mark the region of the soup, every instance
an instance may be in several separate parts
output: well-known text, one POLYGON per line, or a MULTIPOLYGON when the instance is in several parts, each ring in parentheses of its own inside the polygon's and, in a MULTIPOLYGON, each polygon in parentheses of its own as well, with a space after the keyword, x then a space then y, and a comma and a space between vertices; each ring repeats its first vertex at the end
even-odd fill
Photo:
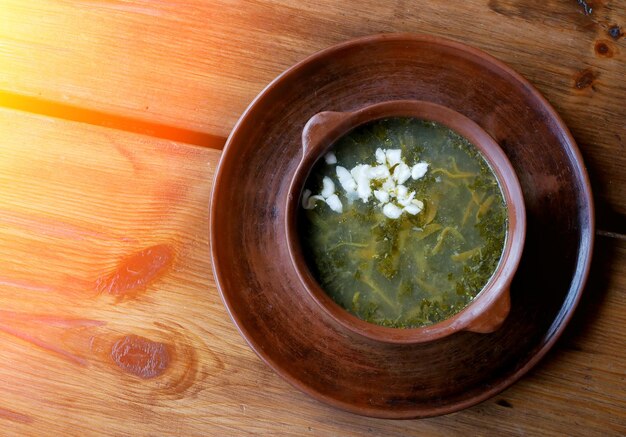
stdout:
POLYGON ((314 167, 306 182, 301 202, 299 224, 303 247, 309 267, 323 289, 337 304, 363 320, 380 325, 399 328, 419 327, 439 322, 459 312, 470 303, 489 281, 498 266, 506 239, 507 219, 506 205, 495 174, 477 149, 465 139, 441 124, 410 118, 390 118, 371 122, 359 127, 340 139, 314 167))

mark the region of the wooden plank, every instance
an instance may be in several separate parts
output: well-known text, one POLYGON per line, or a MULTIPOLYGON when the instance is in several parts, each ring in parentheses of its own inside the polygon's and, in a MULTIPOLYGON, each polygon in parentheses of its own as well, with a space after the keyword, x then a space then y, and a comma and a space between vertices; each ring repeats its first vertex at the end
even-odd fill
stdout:
POLYGON ((272 79, 289 66, 317 50, 351 38, 381 32, 423 32, 455 39, 479 47, 508 63, 538 87, 561 114, 579 142, 590 171, 598 203, 600 224, 607 230, 625 233, 626 197, 625 108, 626 39, 619 36, 626 25, 626 3, 606 0, 587 2, 593 9, 587 16, 580 1, 466 0, 461 7, 453 2, 364 1, 360 2, 260 0, 252 1, 214 0, 159 1, 89 0, 0 0, 0 105, 95 122, 110 119, 108 124, 122 128, 219 147, 248 103, 272 79))
POLYGON ((590 287, 566 337, 535 371, 498 397, 465 411, 428 420, 396 422, 365 418, 335 410, 307 397, 280 379, 247 347, 228 317, 215 288, 210 267, 208 241, 208 205, 213 172, 219 158, 219 151, 9 110, 0 110, 0 289, 0 426, 3 435, 228 435, 248 433, 314 435, 471 435, 491 433, 518 435, 618 435, 626 432, 624 317, 622 310, 626 304, 626 243, 612 239, 600 240, 590 287))

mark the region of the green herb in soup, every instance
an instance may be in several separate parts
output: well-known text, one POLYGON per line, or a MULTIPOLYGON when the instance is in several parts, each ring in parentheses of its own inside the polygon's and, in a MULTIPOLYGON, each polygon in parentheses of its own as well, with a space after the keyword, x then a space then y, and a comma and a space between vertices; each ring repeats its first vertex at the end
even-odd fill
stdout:
POLYGON ((338 141, 333 148, 313 169, 305 185, 302 201, 300 224, 307 261, 323 289, 342 307, 366 321, 390 327, 420 327, 441 321, 460 311, 482 290, 498 266, 506 237, 507 215, 505 202, 494 173, 477 149, 462 137, 440 124, 409 118, 390 118, 369 123, 356 129, 338 141))

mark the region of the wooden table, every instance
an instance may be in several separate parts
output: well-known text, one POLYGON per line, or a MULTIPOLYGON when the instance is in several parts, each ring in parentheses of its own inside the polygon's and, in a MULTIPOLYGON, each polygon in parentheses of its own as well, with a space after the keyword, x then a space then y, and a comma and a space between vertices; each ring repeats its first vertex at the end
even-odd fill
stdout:
POLYGON ((626 3, 615 0, 486 0, 411 2, 407 1, 151 0, 0 0, 0 434, 5 435, 231 435, 248 433, 314 435, 624 435, 626 431, 626 59, 626 3), (395 31, 423 32, 447 37, 477 46, 509 64, 535 85, 559 111, 580 145, 591 177, 597 206, 597 239, 590 281, 572 323, 551 353, 527 376, 500 395, 468 410, 433 419, 394 422, 360 417, 322 405, 291 387, 262 363, 241 338, 222 305, 212 276, 208 243, 208 207, 213 175, 225 138, 248 103, 272 79, 289 66, 320 49, 356 36, 395 31))

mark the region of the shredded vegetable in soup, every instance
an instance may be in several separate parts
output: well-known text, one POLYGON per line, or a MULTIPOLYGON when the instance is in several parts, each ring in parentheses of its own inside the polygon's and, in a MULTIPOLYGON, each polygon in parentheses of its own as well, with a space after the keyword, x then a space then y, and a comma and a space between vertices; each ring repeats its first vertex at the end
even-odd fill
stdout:
POLYGON ((449 318, 467 306, 486 285, 498 266, 506 239, 507 217, 506 205, 495 174, 477 149, 465 139, 441 124, 410 118, 390 118, 367 123, 341 138, 315 166, 307 180, 301 199, 300 232, 309 267, 325 292, 342 307, 363 320, 385 326, 403 328, 426 326, 449 318))

